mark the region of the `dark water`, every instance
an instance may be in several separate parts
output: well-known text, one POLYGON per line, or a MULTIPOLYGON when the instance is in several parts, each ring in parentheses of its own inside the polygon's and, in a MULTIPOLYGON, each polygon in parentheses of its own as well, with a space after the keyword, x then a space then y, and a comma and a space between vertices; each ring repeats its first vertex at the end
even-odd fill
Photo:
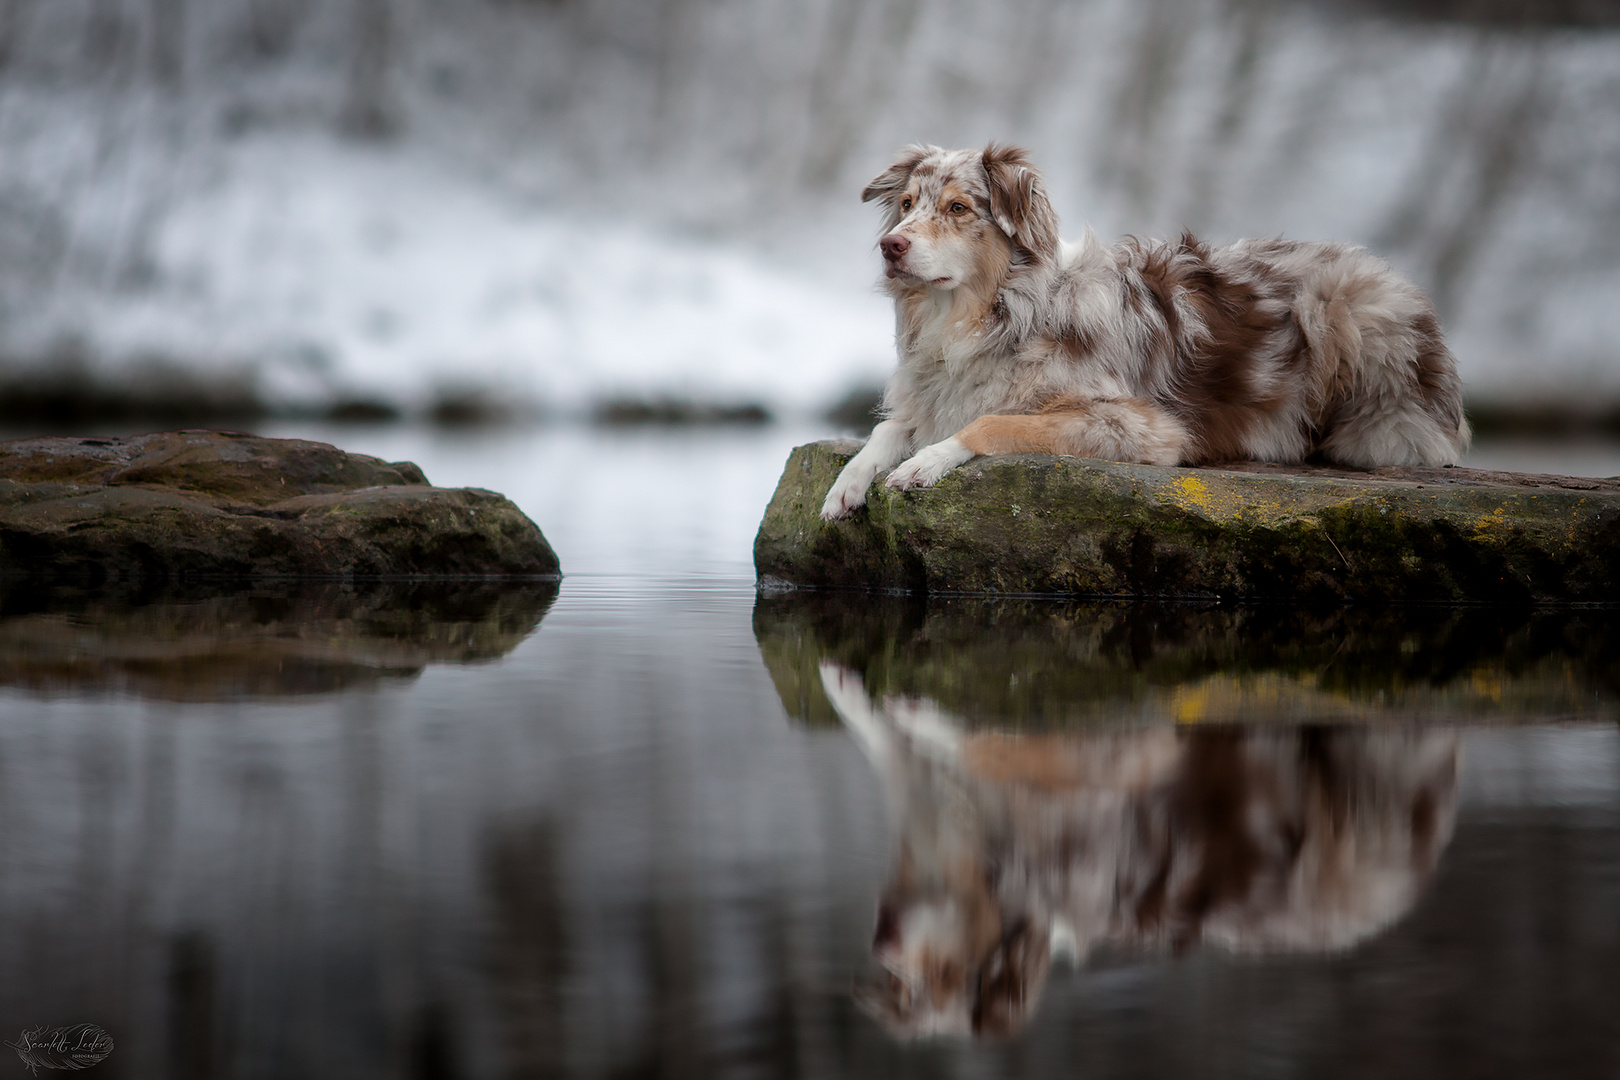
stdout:
MULTIPOLYGON (((11 584, 0 595, 0 1037, 83 1023, 103 1028, 115 1042, 93 1077, 1160 1076, 1617 1076, 1620 1063, 1620 612, 1421 609, 1362 611, 756 594, 745 564, 748 534, 673 492, 657 520, 632 537, 578 516, 547 525, 571 574, 558 585, 317 585, 221 594, 85 595, 11 584), (658 570, 659 549, 709 551, 693 576, 658 570)), ((675 460, 720 458, 729 504, 765 500, 746 486, 780 467, 775 448, 697 435, 648 462, 653 486, 675 460)), ((532 461, 552 507, 590 506, 609 474, 532 461)), ((466 481, 417 448, 434 479, 466 481)))
POLYGON ((0 1015, 4 1031, 93 1022, 116 1040, 96 1074, 110 1077, 695 1075, 1615 1075, 1620 1068, 1620 735, 1615 613, 1343 612, 788 596, 756 598, 748 580, 579 578, 551 587, 457 591, 379 586, 168 599, 6 594, 0 613, 0 1015))

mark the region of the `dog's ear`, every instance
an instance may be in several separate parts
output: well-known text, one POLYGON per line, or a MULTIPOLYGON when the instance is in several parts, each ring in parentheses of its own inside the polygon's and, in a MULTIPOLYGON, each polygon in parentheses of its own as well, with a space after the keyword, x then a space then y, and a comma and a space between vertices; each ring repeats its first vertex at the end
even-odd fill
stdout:
POLYGON ((866 186, 861 193, 862 203, 882 199, 887 210, 883 232, 888 232, 896 225, 902 216, 898 208, 899 197, 907 189, 912 172, 918 164, 937 151, 936 147, 914 144, 903 148, 896 160, 866 186))
POLYGON ((1011 240, 1030 254, 1042 260, 1055 259, 1059 240, 1056 214, 1046 194, 1039 172, 1030 165, 1024 150, 991 143, 983 151, 982 160, 988 182, 992 214, 997 224, 1011 240))
POLYGON ((1029 919, 1020 919, 993 949, 980 968, 977 995, 972 1010, 972 1028, 976 1035, 1002 1036, 1012 1034, 1021 1027, 1038 999, 1050 967, 1050 938, 1047 932, 1037 928, 1029 919))
POLYGON ((862 191, 861 202, 869 202, 879 198, 890 199, 904 191, 908 184, 912 170, 922 161, 937 150, 936 147, 913 144, 903 148, 895 161, 869 183, 862 191))

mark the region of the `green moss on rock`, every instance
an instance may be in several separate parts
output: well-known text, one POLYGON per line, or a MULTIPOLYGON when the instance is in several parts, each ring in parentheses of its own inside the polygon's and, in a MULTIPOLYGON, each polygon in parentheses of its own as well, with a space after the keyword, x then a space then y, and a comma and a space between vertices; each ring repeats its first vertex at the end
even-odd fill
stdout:
POLYGON ((755 539, 755 563, 763 584, 934 592, 1273 599, 1355 602, 1620 603, 1620 478, 1599 480, 1452 469, 1384 469, 1362 472, 1319 467, 1237 463, 1218 469, 1165 468, 1044 455, 982 457, 948 474, 933 488, 900 494, 874 482, 867 506, 840 522, 822 522, 818 510, 835 477, 860 444, 842 439, 795 448, 755 539))

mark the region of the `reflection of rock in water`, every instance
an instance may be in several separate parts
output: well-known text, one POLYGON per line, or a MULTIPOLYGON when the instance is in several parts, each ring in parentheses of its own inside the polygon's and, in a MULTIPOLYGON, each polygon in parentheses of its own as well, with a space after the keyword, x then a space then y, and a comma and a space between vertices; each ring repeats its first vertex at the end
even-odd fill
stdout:
POLYGON ((567 931, 557 830, 545 822, 501 835, 488 849, 486 874, 492 918, 491 976, 501 1025, 500 1052, 506 1075, 542 1077, 562 1074, 567 1060, 565 1002, 561 993, 568 975, 567 931))
POLYGON ((502 657, 534 630, 558 594, 556 581, 451 581, 404 583, 304 584, 246 590, 227 595, 87 596, 66 592, 0 594, 0 683, 42 692, 120 691, 169 700, 217 700, 247 696, 319 693, 417 674, 429 663, 473 663, 502 657))
POLYGON ((167 1028, 169 1077, 173 1080, 207 1080, 220 1074, 222 1061, 229 1060, 220 1043, 226 1033, 218 1015, 220 991, 218 961, 213 940, 204 933, 193 931, 176 935, 169 946, 167 1028))
POLYGON ((828 698, 882 778, 897 836, 896 866, 881 898, 873 947, 884 977, 862 991, 867 1007, 898 1033, 1004 1033, 1018 1028, 1032 1011, 1055 953, 1084 958, 1106 948, 1158 948, 1177 952, 1203 942, 1239 952, 1329 951, 1347 948, 1390 925, 1408 910, 1433 872, 1455 822, 1458 737, 1444 730, 1299 727, 1258 729, 1169 727, 1084 737, 970 732, 926 699, 871 700, 857 675, 830 662, 821 669, 828 698))
POLYGON ((1131 721, 1350 722, 1374 717, 1479 721, 1620 718, 1620 613, 1597 610, 1428 607, 1311 609, 1298 606, 1227 606, 1040 599, 905 597, 819 591, 760 596, 754 611, 754 628, 763 658, 789 715, 812 724, 837 722, 816 670, 827 658, 859 671, 872 694, 927 696, 973 723, 1045 728, 1131 721))

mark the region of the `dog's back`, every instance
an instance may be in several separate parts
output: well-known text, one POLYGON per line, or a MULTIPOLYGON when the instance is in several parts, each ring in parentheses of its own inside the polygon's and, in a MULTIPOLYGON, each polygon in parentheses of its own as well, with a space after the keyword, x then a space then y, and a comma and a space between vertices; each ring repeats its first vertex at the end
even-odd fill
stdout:
MULTIPOLYGON (((1340 463, 1359 466, 1454 463, 1467 442, 1460 383, 1432 306, 1424 295, 1381 260, 1359 247, 1336 243, 1265 240, 1212 248, 1186 233, 1175 242, 1124 241, 1108 251, 1124 292, 1111 347, 1130 352, 1138 364, 1139 387, 1183 422, 1190 436, 1181 463, 1247 458, 1293 462, 1317 452, 1340 463)), ((1054 306, 1052 339, 1061 340, 1089 329, 1080 304, 1072 297, 1054 306)), ((1061 272, 1064 279, 1085 273, 1079 259, 1061 272)))

